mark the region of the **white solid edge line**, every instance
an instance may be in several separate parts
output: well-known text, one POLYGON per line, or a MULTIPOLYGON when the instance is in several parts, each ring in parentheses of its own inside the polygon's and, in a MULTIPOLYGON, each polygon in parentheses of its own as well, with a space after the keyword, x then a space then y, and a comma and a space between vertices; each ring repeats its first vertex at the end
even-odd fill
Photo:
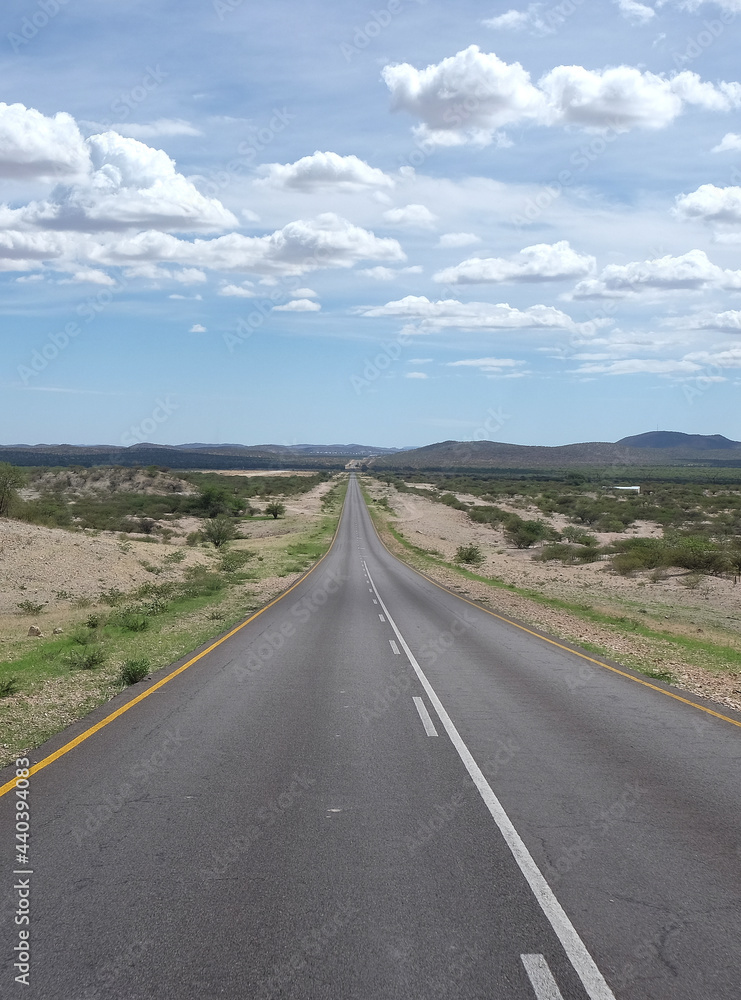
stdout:
POLYGON ((591 1000, 617 1000, 572 923, 539 869, 524 843, 463 740, 400 632, 382 599, 369 573, 372 585, 380 604, 406 655, 438 715, 440 720, 493 818, 546 917, 553 928, 591 1000))
POLYGON ((563 1000, 563 997, 543 955, 539 954, 522 954, 521 958, 526 972, 538 1000, 563 1000))
POLYGON ((438 734, 432 721, 428 711, 421 697, 417 696, 413 696, 413 700, 425 730, 428 737, 433 736, 437 738, 438 734))

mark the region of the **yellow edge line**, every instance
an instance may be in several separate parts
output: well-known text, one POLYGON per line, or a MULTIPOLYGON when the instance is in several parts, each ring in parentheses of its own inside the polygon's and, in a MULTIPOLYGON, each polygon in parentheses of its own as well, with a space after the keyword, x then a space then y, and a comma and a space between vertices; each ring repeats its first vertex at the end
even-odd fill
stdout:
MULTIPOLYGON (((316 564, 289 588, 239 625, 188 661, 154 684, 139 695, 82 733, 74 739, 30 768, 28 776, 32 776, 66 754, 162 687, 225 642, 271 607, 283 599, 302 583, 327 557, 334 546, 343 518, 345 507, 344 503, 336 530, 329 548, 316 564)), ((0 798, 16 787, 15 777, 0 787, 0 798)))
MULTIPOLYGON (((741 722, 664 689, 608 664, 593 658, 534 631, 457 594, 409 564, 403 563, 418 575, 440 589, 466 603, 549 644, 601 667, 659 693, 740 728, 741 722)), ((399 559, 388 547, 382 538, 372 517, 370 519, 379 540, 388 553, 394 558, 399 559)))

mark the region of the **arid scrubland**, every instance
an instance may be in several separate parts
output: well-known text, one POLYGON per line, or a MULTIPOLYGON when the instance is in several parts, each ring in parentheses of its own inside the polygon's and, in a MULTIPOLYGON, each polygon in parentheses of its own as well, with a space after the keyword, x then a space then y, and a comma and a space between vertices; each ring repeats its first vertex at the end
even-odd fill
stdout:
POLYGON ((180 476, 158 470, 51 470, 30 477, 18 494, 13 516, 0 518, 0 748, 0 766, 20 751, 31 748, 121 691, 135 679, 143 679, 212 638, 286 589, 326 551, 335 530, 347 477, 274 475, 225 478, 215 473, 180 476), (208 540, 209 526, 222 521, 233 537, 217 546, 208 540), (112 522, 122 531, 87 526, 112 522), (278 513, 265 513, 272 503, 278 513))
MULTIPOLYGON (((708 572, 662 564, 649 568, 635 567, 623 557, 633 544, 649 546, 668 538, 681 547, 683 538, 697 538, 703 519, 690 510, 695 533, 675 534, 654 520, 631 520, 626 527, 603 519, 604 527, 623 530, 600 530, 599 516, 590 525, 556 510, 545 514, 541 497, 534 503, 534 487, 517 494, 516 483, 496 497, 496 510, 516 516, 516 522, 472 520, 471 511, 491 509, 492 497, 442 489, 435 482, 401 482, 367 477, 362 480, 387 547, 430 577, 498 612, 634 668, 659 681, 669 683, 734 708, 741 709, 741 586, 731 558, 723 567, 708 556, 724 548, 712 539, 714 529, 706 530, 708 572), (540 539, 524 544, 517 521, 541 523, 540 539), (588 546, 563 541, 564 532, 578 539, 590 535, 588 546)), ((611 508, 630 501, 615 499, 615 494, 585 485, 570 489, 597 508, 605 495, 611 508)), ((715 511, 735 511, 739 491, 731 490, 729 505, 710 503, 715 511)), ((728 535, 728 552, 735 552, 735 535, 728 535)))

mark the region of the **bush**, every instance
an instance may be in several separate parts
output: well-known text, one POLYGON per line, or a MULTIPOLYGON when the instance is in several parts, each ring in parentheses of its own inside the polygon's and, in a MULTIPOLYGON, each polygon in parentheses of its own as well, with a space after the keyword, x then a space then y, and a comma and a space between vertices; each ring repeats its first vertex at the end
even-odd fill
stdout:
POLYGON ((588 545, 573 545, 560 542, 546 545, 541 552, 534 555, 533 559, 544 561, 560 561, 566 565, 590 563, 596 561, 599 557, 599 551, 596 546, 588 545))
POLYGON ((217 549, 236 537, 236 529, 233 521, 224 515, 219 515, 205 522, 203 533, 207 541, 211 542, 217 549))
POLYGON ((132 659, 126 660, 122 666, 120 673, 120 679, 123 684, 127 686, 134 684, 144 679, 148 676, 150 669, 150 661, 146 658, 140 659, 132 659))
POLYGON ((229 573, 235 572, 243 567, 254 555, 253 551, 241 550, 226 552, 220 557, 219 567, 222 572, 229 573))
POLYGON ((112 607, 117 606, 124 597, 124 593, 116 588, 112 588, 100 595, 100 601, 112 607))
POLYGON ((547 538, 550 530, 546 524, 539 520, 524 520, 515 515, 511 515, 506 522, 505 531, 505 538, 518 549, 528 548, 536 542, 547 538))
POLYGON ((38 615, 44 608, 44 603, 35 603, 29 600, 25 600, 16 604, 20 612, 33 616, 38 615))
POLYGON ((183 594, 187 597, 199 597, 210 596, 220 591, 224 585, 223 581, 219 574, 208 571, 206 567, 200 565, 191 567, 186 570, 186 581, 183 587, 183 594))
POLYGON ((284 504, 276 501, 272 501, 265 506, 265 513, 270 515, 275 519, 284 514, 286 509, 284 504))
POLYGON ((78 648, 72 649, 67 656, 67 663, 71 669, 91 670, 105 662, 106 654, 100 646, 96 645, 92 645, 88 647, 78 648))
POLYGON ((458 546, 456 553, 455 561, 466 564, 475 565, 480 565, 484 558, 479 546, 474 544, 458 546))
POLYGON ((0 462, 0 516, 5 517, 9 516, 18 498, 17 490, 25 483, 25 473, 21 469, 6 462, 0 462))
POLYGON ((15 676, 11 676, 0 681, 0 699, 9 697, 16 693, 18 689, 18 678, 15 676))

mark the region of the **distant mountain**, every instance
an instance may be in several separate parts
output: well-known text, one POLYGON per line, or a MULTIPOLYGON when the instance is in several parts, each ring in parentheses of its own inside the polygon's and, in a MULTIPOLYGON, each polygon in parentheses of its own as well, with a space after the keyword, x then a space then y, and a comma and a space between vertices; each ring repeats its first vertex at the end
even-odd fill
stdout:
POLYGON ((689 435, 670 432, 652 432, 617 442, 590 442, 554 447, 517 445, 490 441, 461 442, 446 441, 393 455, 377 456, 368 462, 375 469, 404 470, 500 469, 523 470, 595 466, 620 468, 648 466, 715 465, 741 466, 741 444, 720 436, 689 435), (650 439, 659 434, 660 445, 650 439))
POLYGON ((362 458, 376 470, 479 470, 495 469, 522 470, 592 467, 614 467, 618 476, 620 468, 632 467, 697 465, 741 467, 741 444, 720 435, 694 435, 664 430, 624 438, 617 442, 587 442, 555 447, 518 445, 491 441, 460 442, 451 440, 412 449, 382 448, 355 444, 343 445, 275 445, 195 444, 172 446, 142 442, 128 447, 105 445, 85 447, 68 445, 0 446, 0 461, 27 466, 109 465, 130 466, 154 465, 176 469, 342 469, 350 458, 362 458))
POLYGON ((737 442, 720 435, 703 435, 669 431, 653 431, 621 439, 617 444, 628 447, 637 448, 680 448, 701 451, 741 450, 741 442, 737 442))

